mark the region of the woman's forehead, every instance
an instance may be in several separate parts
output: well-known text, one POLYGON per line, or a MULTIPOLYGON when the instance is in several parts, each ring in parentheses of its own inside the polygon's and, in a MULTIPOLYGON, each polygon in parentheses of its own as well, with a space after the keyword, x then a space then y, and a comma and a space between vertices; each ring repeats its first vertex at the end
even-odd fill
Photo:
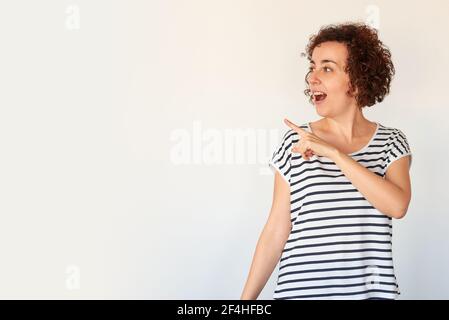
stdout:
POLYGON ((331 61, 336 62, 339 66, 343 65, 343 62, 346 61, 348 52, 345 44, 336 42, 324 42, 314 48, 312 55, 311 63, 318 64, 325 62, 331 61))

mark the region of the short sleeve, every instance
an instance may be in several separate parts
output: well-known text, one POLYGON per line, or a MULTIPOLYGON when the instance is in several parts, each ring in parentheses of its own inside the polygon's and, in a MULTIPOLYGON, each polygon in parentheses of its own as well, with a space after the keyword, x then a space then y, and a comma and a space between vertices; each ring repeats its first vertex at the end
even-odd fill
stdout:
POLYGON ((400 129, 395 129, 390 137, 388 145, 387 157, 385 171, 386 172, 389 166, 395 161, 408 155, 410 155, 410 162, 409 171, 412 163, 412 155, 411 150, 406 136, 400 129))
POLYGON ((274 172, 278 171, 285 180, 290 184, 291 162, 291 155, 292 157, 291 151, 294 137, 298 134, 292 130, 288 130, 284 135, 279 144, 274 151, 271 159, 269 162, 269 166, 274 172))

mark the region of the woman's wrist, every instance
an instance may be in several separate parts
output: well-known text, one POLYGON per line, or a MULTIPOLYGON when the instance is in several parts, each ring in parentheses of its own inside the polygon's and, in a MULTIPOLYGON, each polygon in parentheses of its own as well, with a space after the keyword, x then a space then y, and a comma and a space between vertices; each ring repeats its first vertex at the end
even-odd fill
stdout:
POLYGON ((343 156, 343 154, 339 149, 335 148, 331 151, 331 153, 329 157, 329 158, 335 162, 343 156))

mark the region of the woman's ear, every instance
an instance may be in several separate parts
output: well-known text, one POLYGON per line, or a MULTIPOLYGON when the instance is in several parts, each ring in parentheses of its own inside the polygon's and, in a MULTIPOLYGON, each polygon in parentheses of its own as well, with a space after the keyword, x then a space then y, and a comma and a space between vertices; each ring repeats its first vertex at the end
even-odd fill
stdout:
POLYGON ((348 95, 354 97, 356 97, 358 94, 358 89, 359 88, 355 87, 355 90, 351 83, 349 83, 349 88, 347 92, 348 95))

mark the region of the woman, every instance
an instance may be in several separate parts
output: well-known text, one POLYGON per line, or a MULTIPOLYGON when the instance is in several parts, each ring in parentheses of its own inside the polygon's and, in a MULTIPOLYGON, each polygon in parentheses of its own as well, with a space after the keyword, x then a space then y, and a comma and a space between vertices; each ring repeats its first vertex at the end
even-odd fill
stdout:
POLYGON ((383 100, 389 89, 394 70, 389 50, 378 39, 376 30, 359 23, 324 26, 317 34, 311 37, 307 49, 310 68, 306 78, 307 88, 306 93, 322 118, 316 122, 297 124, 284 120, 291 129, 286 132, 270 163, 275 172, 273 203, 268 220, 261 234, 241 299, 256 299, 279 261, 279 272, 273 299, 396 299, 400 292, 393 268, 392 249, 392 218, 399 219, 405 216, 411 197, 411 186, 409 174, 411 163, 411 152, 405 135, 401 130, 370 121, 363 116, 363 109, 383 100))

